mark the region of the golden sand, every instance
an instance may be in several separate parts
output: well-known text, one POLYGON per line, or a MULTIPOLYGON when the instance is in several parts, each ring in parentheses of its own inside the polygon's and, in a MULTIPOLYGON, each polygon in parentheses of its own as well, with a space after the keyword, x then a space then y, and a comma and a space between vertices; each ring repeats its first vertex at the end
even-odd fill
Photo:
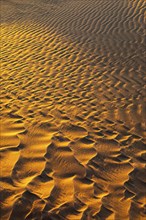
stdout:
POLYGON ((144 0, 32 0, 1 0, 1 60, 1 139, 0 143, 1 155, 1 220, 146 220, 146 158, 145 135, 146 107, 144 98, 145 94, 144 24, 144 0))

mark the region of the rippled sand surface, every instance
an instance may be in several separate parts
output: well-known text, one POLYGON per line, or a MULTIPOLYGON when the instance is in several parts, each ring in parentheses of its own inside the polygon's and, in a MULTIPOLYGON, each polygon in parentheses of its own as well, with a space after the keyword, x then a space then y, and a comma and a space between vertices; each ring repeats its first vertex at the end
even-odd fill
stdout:
POLYGON ((146 219, 146 157, 145 136, 146 106, 144 98, 146 93, 144 27, 144 0, 32 0, 1 0, 1 60, 1 148, 1 170, 0 174, 1 184, 1 220, 142 220, 146 219))

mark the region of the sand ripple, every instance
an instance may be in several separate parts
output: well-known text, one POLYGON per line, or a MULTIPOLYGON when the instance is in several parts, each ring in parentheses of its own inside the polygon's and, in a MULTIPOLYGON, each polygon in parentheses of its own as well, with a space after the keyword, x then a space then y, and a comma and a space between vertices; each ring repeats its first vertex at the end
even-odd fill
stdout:
POLYGON ((1 43, 2 47, 1 76, 1 137, 0 147, 1 153, 1 171, 0 175, 1 183, 1 215, 3 220, 122 220, 144 220, 146 216, 145 204, 146 198, 146 173, 145 169, 146 157, 145 136, 146 106, 144 102, 145 91, 144 28, 144 0, 83 0, 79 1, 73 0, 28 0, 24 1, 16 0, 2 0, 0 4, 2 9, 1 26, 1 43))

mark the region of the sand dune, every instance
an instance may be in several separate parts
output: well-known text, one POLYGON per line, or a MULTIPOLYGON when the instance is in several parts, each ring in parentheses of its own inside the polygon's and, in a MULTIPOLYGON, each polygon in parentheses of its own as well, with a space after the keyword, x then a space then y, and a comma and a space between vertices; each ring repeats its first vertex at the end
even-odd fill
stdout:
POLYGON ((119 220, 146 220, 146 172, 145 168, 146 158, 145 136, 146 132, 145 78, 144 17, 144 0, 57 0, 1 0, 1 46, 2 50, 1 69, 1 137, 0 145, 1 157, 1 220, 119 220))

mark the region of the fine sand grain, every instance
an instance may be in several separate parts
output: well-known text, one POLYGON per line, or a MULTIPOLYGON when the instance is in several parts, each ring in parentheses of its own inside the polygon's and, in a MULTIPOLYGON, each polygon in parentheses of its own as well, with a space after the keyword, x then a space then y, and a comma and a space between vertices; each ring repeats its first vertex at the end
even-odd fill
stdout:
POLYGON ((24 0, 1 0, 1 92, 1 139, 0 143, 1 159, 1 170, 0 174, 1 186, 1 220, 146 220, 146 149, 145 145, 146 125, 146 107, 144 97, 146 93, 144 31, 144 0, 24 0))

